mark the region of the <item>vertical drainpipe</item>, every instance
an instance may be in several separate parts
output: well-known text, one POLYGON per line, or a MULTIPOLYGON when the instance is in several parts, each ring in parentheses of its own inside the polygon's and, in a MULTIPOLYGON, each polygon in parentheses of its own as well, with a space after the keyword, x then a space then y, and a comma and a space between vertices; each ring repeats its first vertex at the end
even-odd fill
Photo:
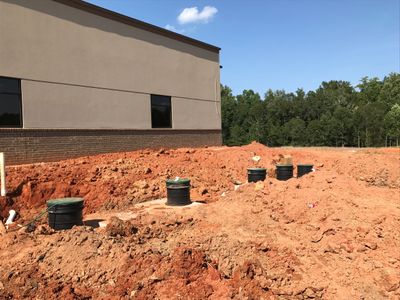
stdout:
POLYGON ((220 96, 221 95, 220 84, 221 84, 220 79, 221 68, 220 61, 220 53, 218 53, 218 63, 216 73, 216 79, 215 77, 216 84, 215 103, 217 111, 217 115, 219 118, 219 123, 221 131, 221 145, 223 144, 222 137, 222 104, 220 96))
POLYGON ((6 192, 5 175, 5 166, 4 153, 2 152, 0 152, 0 169, 1 183, 0 181, 1 187, 1 195, 2 197, 6 196, 6 192))
POLYGON ((220 101, 218 102, 220 91, 220 68, 219 53, 218 55, 218 64, 215 75, 215 104, 217 115, 218 116, 220 117, 220 122, 222 122, 221 111, 220 112, 221 107, 221 103, 220 101), (218 107, 219 104, 219 109, 218 107))

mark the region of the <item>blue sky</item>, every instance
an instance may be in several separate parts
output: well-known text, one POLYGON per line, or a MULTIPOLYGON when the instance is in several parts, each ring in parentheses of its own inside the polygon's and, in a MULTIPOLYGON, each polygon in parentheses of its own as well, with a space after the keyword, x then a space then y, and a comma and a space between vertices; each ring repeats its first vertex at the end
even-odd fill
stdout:
POLYGON ((391 72, 400 72, 400 0, 228 0, 90 0, 89 2, 150 23, 162 27, 172 28, 190 37, 221 47, 221 83, 230 86, 236 95, 246 89, 252 89, 263 95, 268 89, 294 91, 298 88, 303 88, 307 91, 317 88, 322 81, 335 80, 346 80, 356 85, 363 76, 381 78, 391 72), (193 10, 186 10, 186 16, 177 19, 184 9, 197 7, 197 13, 193 10), (203 12, 205 6, 209 7, 203 12))

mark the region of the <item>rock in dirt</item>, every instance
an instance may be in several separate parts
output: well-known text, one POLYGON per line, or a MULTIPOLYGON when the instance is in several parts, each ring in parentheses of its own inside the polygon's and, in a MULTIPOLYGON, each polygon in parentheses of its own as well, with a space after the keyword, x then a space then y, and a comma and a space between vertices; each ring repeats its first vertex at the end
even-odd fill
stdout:
POLYGON ((377 248, 377 244, 374 242, 368 242, 364 244, 366 245, 365 246, 370 249, 372 250, 376 250, 377 248))
POLYGON ((264 188, 264 183, 262 181, 258 181, 255 185, 255 191, 263 190, 264 188))
POLYGON ((45 235, 49 235, 54 233, 56 231, 50 227, 46 224, 42 224, 38 226, 37 227, 34 232, 36 234, 45 235))
POLYGON ((134 184, 134 186, 140 189, 147 189, 149 187, 148 183, 144 180, 138 180, 140 181, 136 181, 134 184))
POLYGON ((283 158, 280 159, 280 163, 286 165, 292 165, 293 163, 293 159, 291 155, 284 155, 283 158))
POLYGON ((137 233, 138 232, 138 228, 128 221, 124 221, 114 216, 109 220, 109 222, 106 227, 106 231, 107 235, 114 237, 117 236, 130 236, 137 233))
POLYGON ((363 245, 359 245, 357 248, 357 252, 361 252, 359 253, 367 251, 367 247, 366 246, 362 244, 363 245))

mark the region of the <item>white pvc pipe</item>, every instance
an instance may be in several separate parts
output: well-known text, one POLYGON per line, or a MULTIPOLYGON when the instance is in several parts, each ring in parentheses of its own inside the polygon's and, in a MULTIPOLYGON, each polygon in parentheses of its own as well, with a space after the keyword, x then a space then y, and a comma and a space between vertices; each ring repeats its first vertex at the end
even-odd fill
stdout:
POLYGON ((0 183, 1 187, 1 191, 0 193, 2 197, 6 196, 6 192, 5 169, 5 160, 4 153, 2 152, 0 152, 0 173, 1 181, 0 183))
POLYGON ((14 210, 10 210, 9 212, 9 216, 5 223, 7 225, 12 224, 16 215, 16 211, 14 210))

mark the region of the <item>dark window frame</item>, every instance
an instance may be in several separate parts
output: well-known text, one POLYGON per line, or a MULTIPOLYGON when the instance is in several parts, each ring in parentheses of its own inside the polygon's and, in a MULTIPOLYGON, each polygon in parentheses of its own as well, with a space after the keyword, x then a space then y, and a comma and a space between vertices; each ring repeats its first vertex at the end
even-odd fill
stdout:
POLYGON ((171 129, 173 128, 172 109, 172 97, 170 96, 155 94, 151 94, 150 97, 151 117, 151 128, 154 129, 163 129, 163 128, 167 129, 171 129), (156 126, 154 116, 153 107, 168 107, 169 109, 169 126, 157 125, 156 126), (153 100, 155 103, 155 97, 159 97, 168 98, 169 102, 168 105, 158 105, 153 103, 153 100))
MULTIPOLYGON (((1 92, 0 90, 0 95, 4 94, 5 95, 13 95, 18 96, 19 112, 19 124, 17 125, 4 125, 0 124, 0 128, 23 128, 23 124, 22 107, 22 94, 21 83, 21 79, 17 78, 10 77, 6 76, 0 76, 0 78, 10 79, 12 80, 16 80, 18 84, 18 92, 1 92)), ((0 106, 1 104, 1 99, 0 101, 0 106)))

